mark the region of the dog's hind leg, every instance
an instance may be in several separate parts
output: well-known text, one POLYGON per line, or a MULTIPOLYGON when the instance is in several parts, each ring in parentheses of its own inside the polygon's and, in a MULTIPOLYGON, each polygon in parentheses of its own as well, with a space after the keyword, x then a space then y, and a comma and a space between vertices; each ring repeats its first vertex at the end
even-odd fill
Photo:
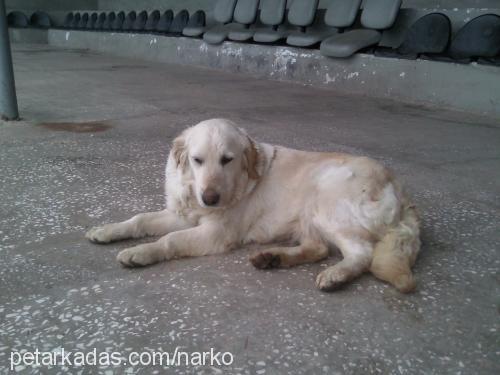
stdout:
POLYGON ((98 243, 106 243, 131 238, 139 238, 147 236, 164 235, 170 232, 188 228, 189 224, 170 211, 164 209, 163 211, 144 213, 136 215, 130 219, 122 222, 107 224, 100 227, 95 227, 89 230, 85 235, 90 241, 98 243))
POLYGON ((335 234, 335 244, 339 247, 344 259, 335 265, 328 268, 323 271, 317 276, 316 283, 317 287, 324 291, 329 291, 334 290, 368 270, 372 260, 373 255, 373 244, 369 241, 353 233, 346 234, 340 233, 335 234))
POLYGON ((250 261, 256 268, 263 269, 283 267, 282 268, 290 267, 306 263, 310 263, 320 261, 328 256, 328 248, 326 244, 318 241, 304 241, 301 245, 290 247, 275 247, 257 252, 250 257, 250 261))

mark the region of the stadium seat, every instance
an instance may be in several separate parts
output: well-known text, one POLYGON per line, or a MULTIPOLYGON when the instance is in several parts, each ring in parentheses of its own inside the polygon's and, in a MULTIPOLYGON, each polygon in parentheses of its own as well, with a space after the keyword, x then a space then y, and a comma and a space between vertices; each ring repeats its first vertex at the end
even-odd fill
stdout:
POLYGON ((391 27, 394 23, 401 6, 401 0, 366 0, 363 9, 361 16, 361 24, 364 28, 349 31, 335 35, 326 39, 321 43, 320 48, 322 54, 331 57, 349 57, 358 51, 371 46, 378 44, 382 37, 382 31, 391 27))
POLYGON ((225 24, 229 23, 233 18, 234 11, 236 4, 236 0, 218 0, 215 6, 214 13, 214 20, 218 23, 215 27, 209 28, 202 26, 187 26, 182 30, 182 35, 192 37, 199 37, 204 34, 207 30, 221 27, 225 24))
POLYGON ((23 12, 17 11, 13 11, 8 14, 7 18, 8 26, 11 27, 21 28, 25 28, 29 26, 29 22, 28 18, 23 12))
POLYGON ((135 11, 130 11, 126 16, 124 21, 122 25, 122 31, 127 32, 132 30, 134 26, 137 16, 135 11))
MULTIPOLYGON (((260 30, 253 35, 254 41, 262 43, 273 43, 288 37, 294 30, 288 26, 298 27, 305 32, 305 28, 313 23, 315 17, 318 4, 318 0, 292 0, 288 13, 287 19, 289 25, 283 25, 274 29, 260 30)), ((281 9, 277 9, 277 13, 279 13, 281 9)))
POLYGON ((81 14, 81 17, 77 27, 77 29, 81 29, 82 30, 86 29, 87 24, 89 19, 89 15, 86 11, 85 13, 81 14))
POLYGON ((184 34, 184 30, 187 29, 191 29, 204 28, 206 23, 206 17, 205 12, 201 10, 197 10, 196 12, 192 14, 186 26, 183 30, 183 36, 184 34))
POLYGON ((31 16, 30 21, 30 25, 33 27, 40 28, 44 28, 46 29, 51 27, 52 26, 52 22, 50 17, 46 12, 40 11, 35 11, 31 16))
POLYGON ((123 23, 125 19, 126 16, 124 11, 120 11, 116 16, 114 21, 111 26, 111 30, 114 31, 118 31, 122 30, 123 23))
POLYGON ((61 28, 65 29, 69 29, 71 26, 73 22, 74 15, 73 12, 69 12, 65 17, 65 18, 61 27, 61 28))
POLYGON ((94 24, 94 30, 102 30, 104 26, 104 24, 106 20, 106 14, 105 12, 101 12, 98 17, 96 22, 94 24))
POLYGON ((172 22, 168 31, 168 34, 173 35, 179 36, 182 35, 182 30, 186 27, 189 20, 189 14, 187 10, 180 10, 176 15, 172 21, 172 22))
POLYGON ((132 31, 136 32, 140 32, 144 31, 147 22, 148 16, 148 15, 147 11, 143 10, 137 15, 132 27, 132 31))
POLYGON ((409 59, 415 59, 419 57, 427 59, 433 59, 445 52, 449 45, 451 33, 451 24, 450 20, 445 14, 439 13, 430 13, 416 20, 404 33, 404 38, 401 44, 397 48, 383 47, 378 47, 375 52, 375 56, 389 57, 393 57, 409 59))
POLYGON ((102 27, 103 31, 110 31, 113 29, 113 25, 116 19, 116 14, 115 12, 111 12, 106 15, 106 18, 104 22, 102 27))
POLYGON ((72 29, 77 29, 79 25, 81 18, 81 17, 80 13, 74 13, 71 23, 71 24, 69 28, 72 29))
POLYGON ((168 10, 163 13, 163 14, 157 24, 155 30, 155 32, 162 34, 167 34, 171 26, 173 19, 173 12, 172 10, 168 10))
POLYGON ((328 28, 324 29, 309 30, 301 32, 296 32, 292 33, 288 36, 286 41, 289 45, 301 47, 309 47, 314 45, 329 37, 338 33, 338 30, 342 30, 353 25, 358 13, 361 2, 361 0, 332 0, 325 11, 324 22, 328 28))
POLYGON ((229 39, 237 41, 247 41, 253 38, 257 34, 264 34, 269 31, 274 34, 279 25, 283 23, 284 19, 286 4, 286 0, 261 0, 260 2, 261 8, 259 18, 259 20, 262 25, 230 31, 228 35, 229 39))
POLYGON ((485 14, 471 20, 458 31, 451 43, 448 52, 449 56, 456 60, 460 60, 463 62, 467 62, 474 58, 493 58, 500 54, 500 16, 493 14, 485 14))
POLYGON ((88 21, 85 27, 86 30, 93 30, 96 22, 98 18, 98 14, 95 12, 91 14, 90 13, 88 20, 88 21))
POLYGON ((150 13, 150 14, 145 25, 144 30, 148 32, 152 32, 156 30, 156 27, 160 19, 161 15, 159 11, 160 10, 155 10, 150 13))
POLYGON ((234 22, 210 29, 204 33, 203 38, 207 43, 214 44, 220 44, 226 39, 231 31, 246 30, 249 28, 250 24, 254 23, 257 17, 257 13, 259 4, 259 0, 238 0, 234 10, 233 17, 234 22))

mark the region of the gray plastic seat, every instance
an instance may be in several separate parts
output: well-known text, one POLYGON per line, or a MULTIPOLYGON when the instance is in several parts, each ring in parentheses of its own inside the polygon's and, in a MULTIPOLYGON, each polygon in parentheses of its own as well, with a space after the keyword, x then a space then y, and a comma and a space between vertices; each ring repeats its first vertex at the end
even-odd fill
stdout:
POLYGON ((154 31, 160 19, 161 15, 160 11, 159 10, 155 10, 151 12, 147 20, 147 22, 144 28, 145 31, 150 32, 154 31))
POLYGON ((107 14, 105 21, 104 21, 102 26, 102 30, 107 31, 113 30, 112 29, 116 19, 116 14, 115 12, 111 12, 107 14))
MULTIPOLYGON (((234 12, 237 0, 218 0, 215 6, 214 13, 214 18, 217 23, 221 25, 231 22, 234 12)), ((182 31, 182 35, 192 37, 199 37, 206 32, 209 28, 203 26, 199 26, 187 25, 182 31)))
MULTIPOLYGON (((305 28, 313 23, 319 0, 292 0, 287 17, 288 23, 292 26, 298 27, 305 32, 305 28)), ((272 43, 288 37, 294 30, 285 26, 280 27, 266 30, 260 30, 254 34, 254 41, 262 43, 272 43)))
POLYGON ((112 25, 111 24, 111 29, 114 31, 120 31, 122 27, 123 23, 125 19, 125 13, 124 11, 120 11, 116 16, 114 21, 112 25))
POLYGON ((89 14, 86 12, 82 14, 77 28, 80 29, 85 29, 87 24, 89 20, 89 14))
POLYGON ((229 31, 228 37, 230 40, 239 41, 247 41, 253 38, 256 33, 264 33, 268 31, 275 31, 284 19, 286 4, 286 0, 260 0, 260 6, 261 8, 259 17, 260 23, 265 26, 260 26, 248 28, 241 28, 229 31))
POLYGON ((338 33, 339 29, 343 29, 352 26, 358 13, 362 0, 332 0, 326 10, 324 17, 324 23, 328 28, 308 30, 305 32, 296 32, 292 33, 288 36, 286 41, 289 45, 301 47, 309 47, 314 45, 329 37, 338 33))
POLYGON ((363 9, 361 16, 361 24, 365 29, 358 29, 339 34, 326 39, 321 43, 320 48, 322 54, 331 57, 348 57, 360 50, 378 44, 383 36, 381 30, 390 28, 394 23, 401 6, 401 0, 366 0, 363 9))
POLYGON ((228 38, 229 33, 232 31, 244 30, 249 28, 249 25, 255 22, 257 15, 259 0, 238 0, 234 10, 233 19, 235 22, 213 28, 209 30, 203 35, 203 39, 208 43, 213 44, 219 44, 228 38))
POLYGON ((97 12, 93 12, 89 17, 87 24, 85 28, 88 30, 93 30, 94 28, 94 26, 98 18, 98 16, 97 12))
MULTIPOLYGON (((18 11, 13 11, 8 14, 7 18, 8 26, 11 27, 21 28, 25 28, 29 26, 29 20, 27 16, 22 12, 18 11)), ((72 25, 73 16, 72 12, 65 17, 69 19, 71 13, 71 19, 70 21, 72 25)))
MULTIPOLYGON (((30 21, 30 25, 33 27, 46 29, 51 27, 52 25, 52 21, 50 17, 46 12, 40 11, 35 11, 31 16, 30 21)), ((84 26, 81 28, 85 28, 85 24, 84 26)))

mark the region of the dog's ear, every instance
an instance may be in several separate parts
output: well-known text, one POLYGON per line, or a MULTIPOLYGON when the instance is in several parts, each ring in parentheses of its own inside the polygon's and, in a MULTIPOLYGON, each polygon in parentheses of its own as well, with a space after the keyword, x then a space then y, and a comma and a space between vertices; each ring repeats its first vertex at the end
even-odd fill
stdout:
POLYGON ((185 168, 187 161, 187 153, 186 140, 185 133, 182 133, 182 134, 175 138, 173 142, 171 151, 174 158, 176 162, 177 167, 185 168))
POLYGON ((245 149, 244 155, 245 153, 246 167, 249 178, 256 180, 260 178, 259 167, 261 162, 260 158, 261 158, 260 152, 257 144, 248 136, 247 137, 248 141, 248 145, 245 149))

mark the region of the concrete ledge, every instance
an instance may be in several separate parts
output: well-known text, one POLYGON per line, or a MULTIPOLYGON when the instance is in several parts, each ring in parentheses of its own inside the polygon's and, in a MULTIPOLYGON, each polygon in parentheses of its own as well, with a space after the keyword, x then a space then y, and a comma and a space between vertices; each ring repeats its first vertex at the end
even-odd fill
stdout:
POLYGON ((27 43, 44 44, 48 44, 48 30, 37 29, 33 29, 27 28, 28 29, 16 28, 9 28, 9 35, 11 43, 27 43))

